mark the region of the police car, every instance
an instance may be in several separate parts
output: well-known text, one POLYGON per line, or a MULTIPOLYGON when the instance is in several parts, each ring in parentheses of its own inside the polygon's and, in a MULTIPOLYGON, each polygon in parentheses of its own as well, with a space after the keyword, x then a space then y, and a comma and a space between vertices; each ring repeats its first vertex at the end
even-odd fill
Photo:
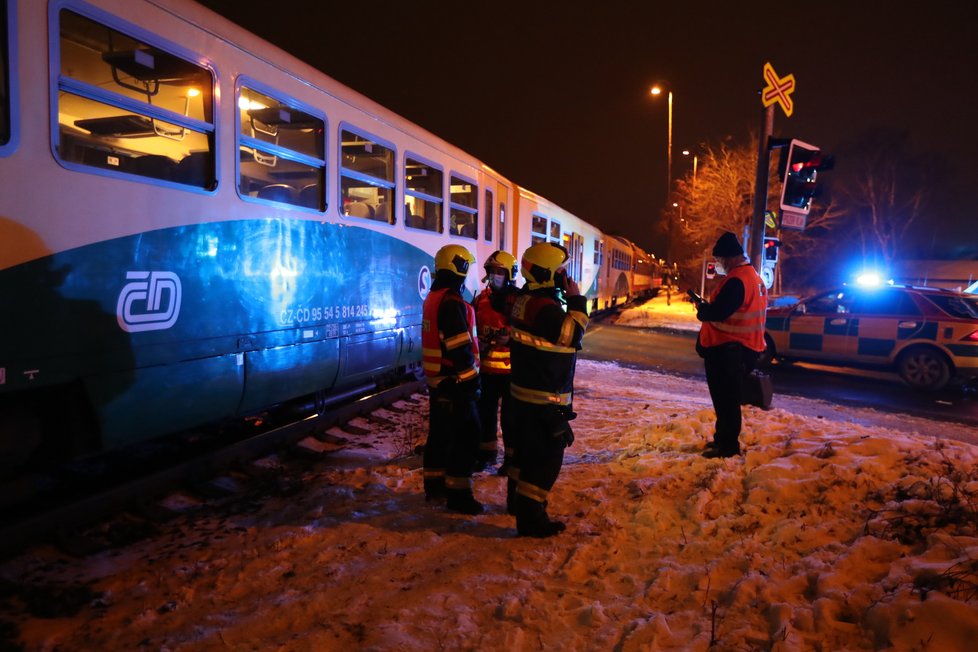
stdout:
POLYGON ((934 391, 942 388, 954 377, 966 379, 978 376, 978 296, 934 288, 883 285, 875 287, 844 286, 808 298, 790 307, 770 308, 767 313, 765 338, 767 347, 761 361, 803 359, 835 364, 881 367, 895 370, 908 385, 921 390, 934 391))

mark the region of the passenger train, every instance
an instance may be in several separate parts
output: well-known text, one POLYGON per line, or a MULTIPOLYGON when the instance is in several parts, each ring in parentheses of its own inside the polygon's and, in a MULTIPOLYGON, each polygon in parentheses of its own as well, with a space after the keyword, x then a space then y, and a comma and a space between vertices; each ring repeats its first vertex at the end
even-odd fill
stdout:
POLYGON ((649 256, 508 179, 475 158, 192 1, 175 0, 0 0, 0 351, 0 457, 9 468, 40 451, 71 457, 255 412, 298 397, 344 394, 419 369, 421 305, 431 283, 434 252, 446 243, 459 243, 473 251, 480 266, 466 281, 469 295, 479 291, 482 261, 497 248, 519 255, 533 242, 552 241, 568 248, 568 271, 587 293, 592 310, 608 309, 649 288, 649 275, 635 267, 649 256))

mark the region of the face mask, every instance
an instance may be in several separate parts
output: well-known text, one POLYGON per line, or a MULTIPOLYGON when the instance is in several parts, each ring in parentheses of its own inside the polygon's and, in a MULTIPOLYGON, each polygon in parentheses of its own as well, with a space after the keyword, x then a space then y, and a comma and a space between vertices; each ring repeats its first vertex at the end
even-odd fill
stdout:
POLYGON ((715 270, 717 275, 724 276, 727 274, 727 271, 723 265, 719 260, 714 263, 715 270))
POLYGON ((488 275, 489 283, 492 288, 497 290, 502 288, 506 284, 507 277, 505 273, 491 272, 488 275))

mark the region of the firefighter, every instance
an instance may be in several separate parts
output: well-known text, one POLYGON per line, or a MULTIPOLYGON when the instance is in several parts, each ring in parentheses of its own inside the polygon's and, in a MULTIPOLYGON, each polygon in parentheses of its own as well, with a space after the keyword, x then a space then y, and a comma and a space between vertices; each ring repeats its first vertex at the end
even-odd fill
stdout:
POLYGON ((754 367, 759 355, 765 348, 764 331, 767 303, 766 285, 750 264, 735 234, 726 231, 718 239, 712 251, 717 273, 725 277, 707 301, 699 301, 697 307, 697 317, 702 323, 696 346, 697 353, 703 358, 707 381, 716 416, 714 438, 702 453, 708 458, 725 458, 740 455, 739 436, 742 428, 741 399, 745 379, 754 367))
POLYGON ((572 408, 573 381, 577 356, 588 321, 586 297, 582 296, 577 284, 562 268, 569 255, 564 248, 552 243, 539 243, 527 248, 522 257, 520 270, 527 281, 515 299, 511 315, 511 387, 513 422, 516 433, 516 447, 513 465, 509 470, 507 507, 516 517, 518 536, 550 537, 566 529, 563 522, 549 519, 546 509, 548 495, 559 475, 565 448, 573 443, 573 433, 569 423, 576 416, 572 408))
POLYGON ((477 461, 477 469, 494 463, 497 457, 497 414, 502 433, 504 449, 504 461, 499 470, 499 475, 505 475, 505 469, 511 464, 513 451, 512 431, 510 423, 510 332, 509 315, 516 292, 515 279, 517 272, 517 262, 514 256, 504 251, 495 251, 484 263, 487 285, 473 300, 476 317, 480 357, 480 374, 481 394, 479 402, 479 410, 481 422, 481 440, 477 461))
POLYGON ((476 333, 474 308, 463 299, 461 290, 474 257, 464 246, 447 244, 437 252, 435 258, 435 279, 423 306, 422 337, 423 366, 429 390, 430 415, 428 436, 423 453, 424 498, 429 501, 445 499, 448 510, 474 515, 484 512, 483 505, 474 498, 471 477, 480 436, 477 402, 479 394, 479 349, 476 333))

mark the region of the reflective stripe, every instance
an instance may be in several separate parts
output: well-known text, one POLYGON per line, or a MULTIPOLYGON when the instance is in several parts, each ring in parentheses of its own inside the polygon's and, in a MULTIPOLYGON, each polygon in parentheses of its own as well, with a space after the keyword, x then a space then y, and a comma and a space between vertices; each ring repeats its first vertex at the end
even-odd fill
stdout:
POLYGON ((471 477, 465 477, 445 476, 445 485, 447 489, 458 490, 471 490, 473 486, 473 481, 471 477))
POLYGON ((525 331, 514 328, 511 334, 511 338, 515 341, 530 347, 544 351, 560 353, 576 353, 576 349, 572 347, 558 345, 550 342, 544 338, 535 336, 525 331))
POLYGON ((582 329, 586 329, 589 320, 586 314, 581 313, 577 311, 570 311, 562 324, 561 331, 558 341, 558 345, 569 346, 574 340, 577 328, 579 325, 582 329))
POLYGON ((512 397, 528 403, 543 405, 570 405, 572 401, 572 393, 557 393, 525 388, 511 383, 510 388, 512 397))
POLYGON ((757 330, 758 326, 755 324, 751 325, 751 324, 740 326, 724 322, 711 322, 716 329, 728 333, 752 333, 757 330))
POLYGON ((445 348, 450 350, 466 344, 470 344, 472 340, 470 333, 464 332, 449 338, 444 339, 445 348))
POLYGON ((457 373, 457 378, 462 382, 470 380, 478 376, 478 370, 474 368, 470 367, 469 369, 464 370, 457 373))
MULTIPOLYGON (((520 469, 511 464, 506 467, 506 474, 508 478, 518 482, 519 479, 520 469)), ((508 457, 512 458, 512 455, 508 453, 508 457)))
POLYGON ((704 321, 700 331, 699 340, 703 347, 713 347, 729 342, 737 342, 754 351, 763 351, 765 347, 764 332, 767 302, 764 285, 751 265, 740 265, 729 271, 726 280, 711 294, 711 299, 715 299, 729 279, 738 278, 744 286, 744 302, 735 313, 723 321, 704 321))
POLYGON ((517 485, 517 493, 540 503, 546 502, 549 492, 537 486, 524 481, 519 481, 517 485))
POLYGON ((437 479, 444 478, 445 474, 445 469, 433 469, 425 468, 423 471, 423 479, 437 479))
POLYGON ((490 349, 489 353, 481 360, 480 369, 484 371, 510 372, 511 368, 511 357, 508 349, 504 351, 490 349))

